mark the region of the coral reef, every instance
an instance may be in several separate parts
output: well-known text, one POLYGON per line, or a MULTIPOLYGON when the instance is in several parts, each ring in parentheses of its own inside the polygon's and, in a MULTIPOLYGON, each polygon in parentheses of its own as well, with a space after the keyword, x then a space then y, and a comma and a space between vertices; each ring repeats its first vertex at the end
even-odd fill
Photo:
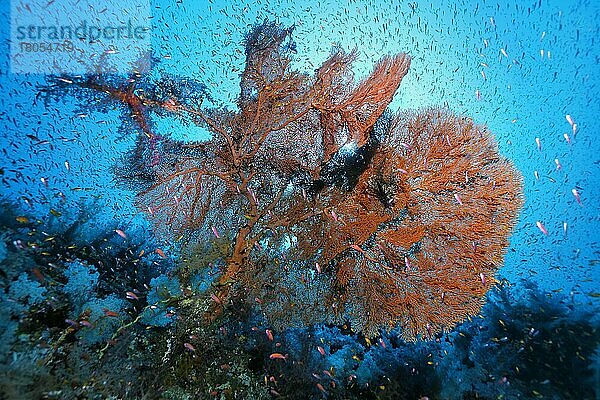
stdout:
POLYGON ((227 245, 218 244, 225 258, 209 295, 213 301, 205 316, 210 321, 219 316, 225 307, 258 307, 277 328, 321 322, 342 323, 348 319, 353 329, 371 337, 399 325, 406 340, 432 337, 480 311, 487 291, 495 284, 494 273, 501 265, 510 235, 523 202, 521 177, 510 162, 500 155, 491 133, 468 118, 437 108, 393 114, 386 110, 411 64, 406 53, 383 57, 366 78, 356 84, 350 68, 357 54, 336 48, 313 76, 290 69, 295 46, 291 38, 292 30, 267 21, 254 27, 245 40, 246 65, 241 77, 237 111, 204 105, 211 100, 204 86, 192 80, 168 77, 152 82, 135 74, 124 78, 100 75, 61 77, 48 92, 83 91, 102 94, 123 107, 142 133, 127 160, 131 163, 120 178, 139 191, 135 202, 153 223, 159 236, 185 237, 188 242, 217 245, 216 239, 226 239, 227 245), (212 139, 202 142, 178 142, 153 132, 152 114, 171 115, 212 132, 212 139))

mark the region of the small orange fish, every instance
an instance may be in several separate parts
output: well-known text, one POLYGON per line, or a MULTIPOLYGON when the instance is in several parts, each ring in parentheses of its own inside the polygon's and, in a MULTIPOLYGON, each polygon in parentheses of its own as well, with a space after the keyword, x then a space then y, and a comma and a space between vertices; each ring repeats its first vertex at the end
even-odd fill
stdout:
POLYGON ((274 340, 273 335, 271 330, 267 329, 266 328, 265 333, 266 335, 269 340, 269 341, 273 341, 274 340))
POLYGON ((166 258, 166 256, 163 250, 159 248, 158 247, 155 251, 157 254, 163 258, 166 258))
POLYGON ((281 359, 285 361, 287 357, 287 355, 285 355, 285 356, 280 353, 273 353, 270 355, 270 359, 274 360, 275 359, 281 359))
POLYGON ((105 316, 110 317, 118 317, 118 313, 114 311, 110 310, 106 308, 104 308, 103 311, 105 316))
POLYGON ((324 388, 320 383, 317 383, 316 386, 321 392, 325 394, 327 393, 324 388))
POLYGON ((37 267, 33 267, 31 271, 34 276, 40 283, 44 284, 45 282, 45 278, 41 272, 37 267))
POLYGON ((359 246, 355 244, 350 245, 351 248, 362 253, 364 253, 364 250, 359 246))

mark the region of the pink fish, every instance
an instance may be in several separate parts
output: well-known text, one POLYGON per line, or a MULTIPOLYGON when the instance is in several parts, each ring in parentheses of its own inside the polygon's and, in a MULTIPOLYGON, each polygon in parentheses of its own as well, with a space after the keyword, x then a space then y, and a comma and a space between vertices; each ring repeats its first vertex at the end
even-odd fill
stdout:
POLYGON ((213 293, 212 292, 210 296, 213 301, 218 304, 221 304, 221 299, 213 293))
POLYGON ((317 273, 321 273, 321 268, 318 262, 317 263, 316 261, 315 266, 317 273))
POLYGON ((486 285, 486 279, 484 274, 482 273, 479 274, 483 287, 484 286, 486 285))
POLYGON ((571 144, 571 140, 568 134, 567 133, 563 133, 565 134, 563 135, 565 139, 568 144, 571 144))
POLYGON ((217 230, 215 226, 210 227, 212 228, 212 231, 216 238, 220 238, 220 237, 217 230))
POLYGON ((563 230, 565 237, 567 234, 568 225, 567 222, 563 222, 563 230))
POLYGON ((127 238, 126 234, 124 233, 125 232, 119 229, 116 229, 115 232, 120 236, 125 239, 127 238))
POLYGON ((536 224, 537 226, 544 235, 548 235, 548 232, 546 228, 542 222, 541 221, 537 221, 536 224))
POLYGON ((459 204, 460 205, 462 206, 463 204, 461 198, 458 194, 455 193, 454 196, 456 200, 459 204))
POLYGON ((538 179, 539 181, 539 174, 537 170, 534 171, 534 175, 537 181, 538 179))
POLYGON ((135 300, 139 300, 138 296, 134 293, 130 291, 129 291, 127 292, 126 293, 126 298, 128 299, 135 300))
POLYGON ((326 354, 326 353, 323 347, 319 346, 317 346, 317 349, 322 356, 325 356, 326 354))
POLYGON ((338 222, 338 218, 334 210, 332 208, 331 213, 331 214, 333 218, 336 222, 338 222))
POLYGON ((562 166, 559 160, 557 159, 555 159, 556 169, 558 171, 562 169, 562 166))
POLYGON ((580 205, 583 205, 579 194, 576 188, 573 188, 572 191, 572 193, 575 198, 580 205))
POLYGON ((188 350, 194 352, 196 350, 194 346, 191 344, 186 342, 185 344, 184 342, 184 347, 188 350))
POLYGON ((69 324, 72 327, 77 329, 79 327, 79 323, 73 320, 69 319, 65 319, 65 322, 69 324))
POLYGON ((541 142, 539 137, 536 137, 535 139, 538 150, 541 151, 542 149, 542 147, 541 142))

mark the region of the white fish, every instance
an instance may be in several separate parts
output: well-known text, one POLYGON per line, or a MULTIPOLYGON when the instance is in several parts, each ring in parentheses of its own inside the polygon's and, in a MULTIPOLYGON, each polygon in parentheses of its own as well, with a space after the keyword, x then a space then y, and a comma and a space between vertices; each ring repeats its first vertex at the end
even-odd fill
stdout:
POLYGON ((544 235, 548 235, 548 232, 544 225, 541 221, 537 221, 536 224, 537 226, 544 235))
POLYGON ((572 126, 574 125, 574 122, 570 114, 567 114, 565 117, 568 123, 572 126))
POLYGON ((572 191, 572 193, 575 198, 580 205, 583 205, 580 197, 579 193, 576 188, 573 188, 572 191))

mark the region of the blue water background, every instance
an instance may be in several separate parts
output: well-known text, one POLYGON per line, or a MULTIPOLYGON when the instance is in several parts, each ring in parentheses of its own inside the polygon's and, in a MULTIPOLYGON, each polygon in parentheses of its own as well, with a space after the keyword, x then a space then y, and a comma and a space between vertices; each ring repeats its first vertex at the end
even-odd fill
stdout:
MULTIPOLYGON (((294 64, 299 70, 313 72, 329 55, 333 45, 360 50, 355 69, 357 80, 369 73, 374 63, 384 55, 407 51, 414 60, 391 106, 393 110, 446 104, 452 110, 472 117, 477 123, 486 125, 496 136, 502 154, 513 160, 524 176, 526 202, 499 276, 516 283, 522 278, 537 282, 543 290, 570 293, 578 309, 597 310, 600 300, 589 295, 600 291, 600 248, 598 242, 600 210, 600 133, 597 123, 600 116, 600 59, 599 26, 600 2, 542 1, 522 2, 393 2, 286 1, 210 2, 152 2, 152 50, 164 71, 203 80, 216 99, 232 106, 239 91, 239 75, 244 66, 243 37, 252 25, 268 17, 296 27, 294 32, 298 53, 294 64), (575 136, 564 115, 570 114, 579 127, 575 136), (584 206, 578 204, 570 191, 577 186, 584 206), (542 220, 550 235, 544 236, 535 225, 542 220), (564 140, 563 133, 571 135, 571 145, 564 140), (541 139, 542 151, 536 147, 536 136, 541 139), (557 171, 555 159, 559 160, 563 168, 557 171), (563 222, 569 224, 566 236, 563 231, 563 222)), ((9 31, 7 23, 1 24, 0 63, 0 141, 2 150, 0 165, 5 173, 0 195, 18 203, 23 209, 44 219, 51 219, 50 208, 59 209, 69 219, 69 208, 75 211, 82 200, 97 200, 96 217, 88 226, 91 233, 107 228, 148 227, 143 216, 133 206, 134 193, 117 187, 111 169, 135 138, 118 136, 119 112, 78 114, 75 99, 68 98, 47 108, 37 99, 37 85, 45 83, 42 75, 17 75, 9 73, 9 31), (27 137, 28 133, 50 143, 41 145, 27 137), (33 200, 33 210, 26 204, 23 197, 33 200), (48 188, 40 179, 48 179, 48 188)), ((206 139, 206 131, 182 126, 171 120, 159 121, 159 131, 186 140, 206 139)), ((8 3, 0 5, 0 18, 8 22, 8 3)))

